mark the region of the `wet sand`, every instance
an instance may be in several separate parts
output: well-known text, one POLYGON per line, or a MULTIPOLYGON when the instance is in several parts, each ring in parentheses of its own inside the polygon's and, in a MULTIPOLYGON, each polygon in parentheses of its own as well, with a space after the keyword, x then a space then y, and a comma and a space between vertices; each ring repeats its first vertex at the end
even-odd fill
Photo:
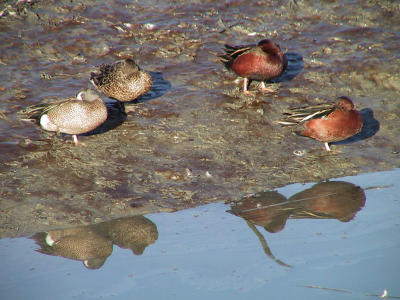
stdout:
MULTIPOLYGON (((216 4, 212 1, 195 1, 176 4, 122 1, 4 1, 0 10, 0 174, 0 237, 24 236, 56 228, 92 224, 121 217, 153 212, 173 211, 206 203, 235 200, 248 193, 254 193, 298 182, 307 182, 360 173, 392 169, 400 166, 399 92, 400 88, 400 6, 399 2, 363 1, 296 1, 273 1, 269 2, 235 1, 216 4), (38 126, 22 121, 18 111, 30 105, 76 95, 80 90, 90 87, 89 74, 96 66, 133 56, 140 66, 151 73, 154 83, 152 91, 137 101, 126 106, 131 110, 126 117, 117 110, 114 101, 103 96, 111 115, 105 125, 92 133, 78 138, 86 145, 74 146, 71 137, 44 132, 38 126), (361 133, 348 141, 332 144, 333 153, 327 153, 320 142, 293 134, 291 128, 283 128, 275 123, 285 109, 295 105, 315 104, 335 99, 339 95, 349 95, 363 116, 365 125, 361 133), (254 43, 263 38, 270 38, 278 43, 289 58, 288 71, 272 85, 276 92, 248 97, 242 95, 240 82, 219 63, 216 55, 221 52, 224 43, 237 44, 254 43)), ((252 83, 250 90, 256 91, 257 83, 252 83)))

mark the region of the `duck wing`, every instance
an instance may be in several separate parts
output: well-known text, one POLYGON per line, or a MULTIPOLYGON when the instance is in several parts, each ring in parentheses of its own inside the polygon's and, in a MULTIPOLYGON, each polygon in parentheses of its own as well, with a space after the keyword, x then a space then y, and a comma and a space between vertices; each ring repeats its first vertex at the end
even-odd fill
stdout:
POLYGON ((65 100, 63 101, 52 103, 42 103, 30 106, 27 107, 19 111, 18 114, 26 116, 28 120, 39 120, 41 116, 45 114, 49 111, 65 102, 65 100))
POLYGON ((319 104, 321 105, 307 106, 295 108, 290 108, 289 111, 285 112, 282 119, 278 121, 279 124, 287 126, 296 125, 307 121, 311 119, 325 118, 327 116, 335 110, 335 104, 319 104))
POLYGON ((220 61, 224 64, 226 68, 230 69, 235 59, 241 55, 241 54, 245 53, 251 49, 252 48, 256 46, 257 45, 243 45, 233 46, 226 44, 224 46, 224 50, 225 54, 219 55, 220 61))

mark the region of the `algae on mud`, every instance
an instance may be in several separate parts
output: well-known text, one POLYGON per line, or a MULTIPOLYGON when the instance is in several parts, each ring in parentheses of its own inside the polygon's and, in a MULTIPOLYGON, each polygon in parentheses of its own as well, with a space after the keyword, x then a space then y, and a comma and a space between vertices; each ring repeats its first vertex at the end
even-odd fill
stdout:
MULTIPOLYGON (((297 5, 289 5, 289 1, 237 1, 218 3, 211 1, 188 1, 177 3, 114 1, 43 1, 7 1, 2 4, 0 22, 0 117, 0 212, 0 237, 23 236, 60 227, 92 224, 120 217, 143 213, 176 210, 211 202, 234 200, 247 193, 254 193, 296 182, 307 182, 353 174, 391 169, 400 165, 399 92, 400 5, 396 2, 368 1, 297 1, 297 5), (89 86, 89 75, 95 66, 131 56, 153 76, 153 90, 131 106, 133 111, 124 119, 117 115, 112 127, 81 138, 87 146, 77 147, 64 142, 64 137, 50 134, 19 120, 17 112, 27 106, 70 96, 89 86), (339 95, 350 96, 363 115, 366 124, 360 137, 331 146, 335 153, 327 154, 318 142, 293 135, 290 130, 274 123, 288 107, 334 100, 339 95), (233 88, 234 75, 225 71, 217 57, 225 43, 237 44, 254 43, 263 38, 270 38, 279 43, 285 53, 290 53, 288 70, 273 94, 257 93, 254 98, 242 96, 239 87, 233 88)), ((108 108, 112 108, 115 102, 108 98, 108 108)))

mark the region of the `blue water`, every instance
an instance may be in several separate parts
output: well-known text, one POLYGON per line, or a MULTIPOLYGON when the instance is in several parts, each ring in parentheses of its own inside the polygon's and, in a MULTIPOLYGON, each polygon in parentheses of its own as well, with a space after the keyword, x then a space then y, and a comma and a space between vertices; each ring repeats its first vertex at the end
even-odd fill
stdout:
MULTIPOLYGON (((177 212, 145 215, 157 226, 158 239, 147 247, 141 255, 134 255, 130 249, 122 249, 114 244, 112 253, 101 268, 94 270, 87 269, 80 261, 42 254, 36 251, 40 247, 30 238, 0 239, 0 299, 222 299, 377 299, 386 288, 389 296, 400 297, 399 279, 400 275, 400 200, 400 169, 387 172, 373 173, 331 180, 348 182, 361 187, 365 195, 365 205, 360 207, 351 221, 343 222, 336 219, 288 218, 284 227, 276 233, 269 233, 260 226, 255 227, 264 238, 271 252, 270 256, 266 255, 259 240, 244 219, 227 212, 231 208, 229 204, 217 203, 177 212)), ((287 199, 297 193, 310 188, 314 184, 294 184, 276 190, 287 199)))

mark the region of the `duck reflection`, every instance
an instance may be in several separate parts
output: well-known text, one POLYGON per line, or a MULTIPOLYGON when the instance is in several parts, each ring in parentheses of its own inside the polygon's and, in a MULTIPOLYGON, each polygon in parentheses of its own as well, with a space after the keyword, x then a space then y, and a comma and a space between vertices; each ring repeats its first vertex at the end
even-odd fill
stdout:
POLYGON ((328 181, 313 185, 312 187, 296 194, 292 196, 288 199, 284 196, 275 191, 262 192, 254 196, 242 199, 231 203, 231 208, 228 212, 245 219, 248 225, 257 236, 261 243, 266 254, 279 264, 286 267, 290 266, 275 258, 270 249, 264 237, 254 225, 262 226, 267 231, 271 233, 276 233, 282 230, 285 226, 288 219, 302 219, 306 218, 319 219, 336 219, 342 222, 347 222, 353 219, 357 213, 365 204, 366 197, 362 188, 351 183, 340 181, 328 181))
POLYGON ((347 182, 339 181, 334 181, 330 182, 325 182, 316 184, 310 188, 296 194, 289 198, 289 202, 298 202, 298 208, 294 210, 290 217, 295 219, 304 218, 313 218, 336 219, 342 222, 347 222, 353 219, 357 213, 365 204, 366 197, 362 188, 347 182))
POLYGON ((264 227, 269 232, 273 233, 281 231, 284 227, 291 211, 291 206, 287 202, 287 198, 275 191, 268 191, 260 193, 256 196, 243 199, 239 202, 235 202, 231 203, 231 210, 229 211, 235 215, 239 216, 252 223, 264 227))
POLYGON ((141 255, 147 246, 154 243, 158 238, 158 231, 155 224, 144 216, 134 216, 136 217, 121 218, 98 224, 97 229, 105 235, 114 244, 125 249, 131 249, 135 255, 141 255))
POLYGON ((53 230, 47 233, 41 233, 34 236, 35 239, 42 248, 36 251, 45 254, 54 255, 76 260, 82 261, 85 266, 90 269, 96 269, 100 268, 111 254, 113 245, 111 241, 91 229, 89 225, 84 227, 70 228, 67 229, 53 230))
POLYGON ((122 248, 131 249, 134 254, 141 255, 147 246, 154 243, 158 237, 158 233, 156 225, 144 216, 133 216, 131 217, 121 218, 93 225, 72 228, 53 230, 36 234, 32 237, 41 248, 36 251, 45 254, 59 256, 83 262, 84 266, 90 269, 99 269, 105 262, 107 258, 111 255, 114 244, 122 248))

